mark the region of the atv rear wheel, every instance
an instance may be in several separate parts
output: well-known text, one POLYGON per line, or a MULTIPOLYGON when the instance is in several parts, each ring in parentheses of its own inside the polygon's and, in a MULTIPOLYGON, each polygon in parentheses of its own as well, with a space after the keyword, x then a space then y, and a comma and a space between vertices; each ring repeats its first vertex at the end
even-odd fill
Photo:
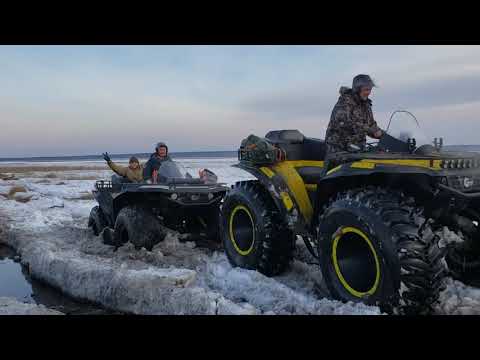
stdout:
POLYGON ((96 206, 91 209, 88 223, 88 227, 91 228, 95 236, 99 236, 99 235, 104 229, 104 228, 108 226, 108 224, 102 211, 99 207, 100 206, 96 206))
POLYGON ((278 212, 269 194, 258 181, 244 181, 235 184, 225 198, 222 206, 220 224, 221 236, 226 254, 231 264, 243 268, 257 270, 267 276, 273 276, 281 273, 288 267, 293 255, 295 238, 286 226, 284 220, 279 217, 278 212))
POLYGON ((166 233, 160 222, 153 213, 146 209, 138 206, 130 206, 122 209, 119 213, 116 220, 115 225, 113 238, 116 245, 119 246, 129 241, 134 245, 137 250, 143 247, 148 250, 151 251, 154 245, 165 239, 166 233))
POLYGON ((328 206, 320 217, 317 235, 321 269, 329 291, 334 298, 343 301, 363 302, 370 305, 377 305, 384 311, 390 313, 422 314, 432 312, 434 304, 438 299, 446 269, 444 259, 445 251, 438 246, 439 237, 434 234, 428 221, 424 218, 422 209, 415 206, 413 199, 406 198, 403 193, 388 189, 368 187, 351 190, 339 194, 328 206))

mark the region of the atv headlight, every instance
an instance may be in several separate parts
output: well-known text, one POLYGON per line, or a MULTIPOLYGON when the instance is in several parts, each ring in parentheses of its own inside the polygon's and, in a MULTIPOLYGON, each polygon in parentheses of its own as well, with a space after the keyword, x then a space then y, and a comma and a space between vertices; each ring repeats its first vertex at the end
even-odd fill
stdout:
POLYGON ((214 195, 212 193, 208 193, 208 199, 211 200, 213 199, 214 195))
POLYGON ((172 200, 176 200, 178 197, 179 196, 175 193, 173 193, 172 195, 171 193, 171 198, 172 200))

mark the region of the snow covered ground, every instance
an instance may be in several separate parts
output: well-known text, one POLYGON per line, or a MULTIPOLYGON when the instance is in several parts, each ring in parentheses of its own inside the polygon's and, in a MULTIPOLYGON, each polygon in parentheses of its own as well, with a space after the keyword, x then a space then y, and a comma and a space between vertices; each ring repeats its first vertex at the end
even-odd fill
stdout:
MULTIPOLYGON (((308 264, 311 259, 300 241, 294 263, 288 272, 271 279, 256 272, 231 267, 224 254, 213 249, 198 247, 193 243, 181 243, 173 232, 151 252, 134 250, 129 244, 116 251, 110 246, 105 245, 86 228, 89 212, 95 203, 90 194, 96 179, 107 178, 112 174, 101 162, 72 162, 65 163, 0 164, 1 173, 14 175, 13 179, 0 181, 0 221, 6 230, 0 240, 15 248, 32 275, 76 298, 95 302, 115 311, 142 314, 381 314, 378 308, 353 303, 345 304, 329 299, 318 266, 308 264)), ((480 291, 450 280, 447 289, 442 294, 442 301, 438 308, 439 314, 480 314, 480 291)), ((230 166, 236 159, 179 159, 185 170, 196 176, 200 168, 208 168, 217 174, 220 182, 232 184, 236 181, 251 178, 249 174, 230 166)))

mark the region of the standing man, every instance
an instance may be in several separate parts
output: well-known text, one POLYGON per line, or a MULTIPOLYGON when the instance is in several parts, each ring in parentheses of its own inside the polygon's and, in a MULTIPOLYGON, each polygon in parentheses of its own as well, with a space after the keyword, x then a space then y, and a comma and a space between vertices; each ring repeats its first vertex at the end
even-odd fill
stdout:
POLYGON ((363 148, 366 144, 366 135, 378 139, 382 136, 383 132, 378 126, 373 116, 372 109, 372 103, 369 97, 371 93, 372 89, 375 85, 372 79, 367 75, 359 74, 353 79, 352 88, 340 87, 340 97, 332 112, 325 139, 328 153, 343 151, 347 151, 350 144, 363 148))

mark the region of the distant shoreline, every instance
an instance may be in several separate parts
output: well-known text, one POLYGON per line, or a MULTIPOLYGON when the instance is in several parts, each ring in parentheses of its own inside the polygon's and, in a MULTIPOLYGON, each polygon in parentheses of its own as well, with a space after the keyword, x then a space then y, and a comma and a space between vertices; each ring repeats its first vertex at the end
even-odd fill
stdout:
MULTIPOLYGON (((33 157, 10 157, 0 158, 0 162, 53 162, 76 161, 97 161, 95 160, 103 161, 103 155, 80 155, 78 156, 55 156, 33 157)), ((174 158, 182 159, 210 158, 237 158, 237 151, 199 151, 197 152, 172 152, 170 155, 174 158)), ((132 154, 109 154, 113 160, 120 160, 127 159, 132 156, 135 156, 139 158, 146 158, 150 157, 151 153, 134 153, 132 154)))
MULTIPOLYGON (((8 157, 0 158, 0 162, 54 162, 77 161, 103 161, 103 155, 77 155, 75 156, 54 156, 32 157, 8 157)), ((172 152, 171 154, 172 158, 183 159, 221 158, 237 158, 237 151, 197 151, 195 152, 172 152)), ((448 151, 465 151, 480 152, 480 145, 445 145, 444 149, 448 151)), ((132 156, 145 159, 149 157, 151 153, 134 153, 132 154, 109 154, 112 159, 117 160, 125 160, 132 156)))

